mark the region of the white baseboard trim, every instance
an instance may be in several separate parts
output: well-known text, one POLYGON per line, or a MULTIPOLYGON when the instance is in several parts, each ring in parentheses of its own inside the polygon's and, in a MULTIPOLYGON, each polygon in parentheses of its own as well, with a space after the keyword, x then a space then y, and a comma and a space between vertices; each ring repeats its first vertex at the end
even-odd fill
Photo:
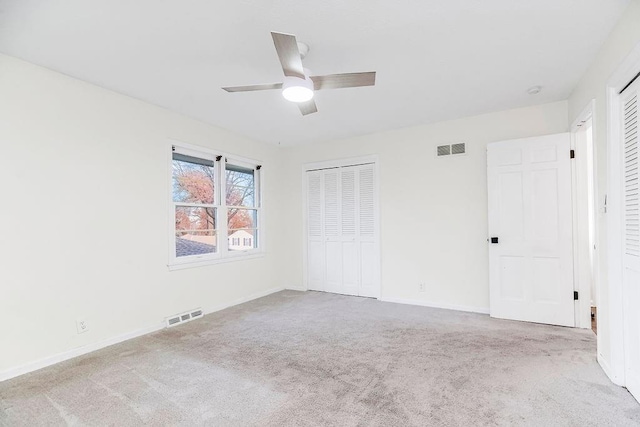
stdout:
POLYGON ((0 382, 20 376, 70 359, 99 350, 106 347, 148 334, 163 329, 166 324, 163 322, 158 324, 127 333, 66 351, 31 362, 0 372, 0 382))
POLYGON ((625 385, 623 380, 614 375, 610 365, 608 361, 599 353, 597 355, 597 360, 599 364, 605 373, 612 382, 617 385, 624 387, 625 385))
POLYGON ((437 308, 451 310, 467 312, 479 313, 484 314, 489 314, 489 308, 476 307, 447 304, 418 300, 408 299, 396 298, 380 297, 380 301, 404 304, 421 306, 433 308, 437 308))
POLYGON ((299 291, 306 292, 307 290, 306 288, 300 287, 289 286, 289 287, 284 288, 287 290, 299 291))
MULTIPOLYGON (((0 382, 14 378, 80 356, 132 339, 158 331, 166 327, 166 323, 163 320, 161 323, 143 328, 90 344, 67 351, 43 358, 39 360, 31 362, 0 372, 0 382)), ((205 314, 209 314, 218 311, 275 293, 284 290, 284 288, 274 288, 254 294, 233 301, 233 302, 212 307, 204 310, 205 314)))

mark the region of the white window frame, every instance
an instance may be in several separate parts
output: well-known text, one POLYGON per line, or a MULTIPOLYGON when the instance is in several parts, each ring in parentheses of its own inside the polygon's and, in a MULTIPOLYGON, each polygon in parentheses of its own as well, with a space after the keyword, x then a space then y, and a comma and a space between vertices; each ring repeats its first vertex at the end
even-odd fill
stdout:
POLYGON ((265 249, 264 240, 264 226, 263 173, 262 163, 258 161, 215 150, 178 141, 170 140, 168 146, 168 234, 168 267, 170 271, 174 270, 204 266, 227 262, 256 258, 264 256, 265 249), (216 252, 209 254, 192 255, 181 257, 176 257, 175 208, 178 203, 173 201, 172 183, 173 171, 173 156, 174 150, 179 153, 202 159, 215 161, 215 170, 214 183, 215 191, 214 195, 215 199, 213 205, 203 204, 203 207, 211 207, 216 209, 216 252), (236 206, 226 206, 226 167, 227 163, 247 168, 254 170, 255 199, 254 206, 242 206, 241 208, 256 210, 257 221, 255 225, 258 247, 245 250, 229 251, 228 232, 228 209, 236 206))

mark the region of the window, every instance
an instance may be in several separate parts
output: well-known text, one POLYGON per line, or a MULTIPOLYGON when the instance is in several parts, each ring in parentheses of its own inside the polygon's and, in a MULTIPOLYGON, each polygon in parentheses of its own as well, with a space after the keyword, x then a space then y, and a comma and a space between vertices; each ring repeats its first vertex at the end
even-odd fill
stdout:
POLYGON ((249 246, 245 245, 240 246, 240 239, 246 239, 250 238, 256 242, 258 228, 257 224, 258 212, 256 201, 255 185, 256 181, 255 176, 256 170, 233 164, 229 162, 226 166, 225 174, 226 178, 226 190, 227 220, 228 231, 230 236, 234 236, 234 242, 230 250, 244 250, 253 248, 253 245, 249 246))
POLYGON ((179 146, 172 146, 171 173, 171 211, 170 216, 172 227, 170 265, 206 264, 211 261, 250 255, 258 252, 261 213, 259 185, 260 166, 243 160, 202 150, 179 146))

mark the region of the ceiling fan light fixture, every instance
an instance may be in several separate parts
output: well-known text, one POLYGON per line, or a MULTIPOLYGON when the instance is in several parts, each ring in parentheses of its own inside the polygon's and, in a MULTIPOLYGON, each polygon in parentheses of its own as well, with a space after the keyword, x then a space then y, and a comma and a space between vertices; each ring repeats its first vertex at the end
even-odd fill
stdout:
POLYGON ((313 83, 308 77, 304 79, 293 77, 287 77, 283 85, 282 96, 289 101, 298 103, 310 101, 314 96, 313 83))

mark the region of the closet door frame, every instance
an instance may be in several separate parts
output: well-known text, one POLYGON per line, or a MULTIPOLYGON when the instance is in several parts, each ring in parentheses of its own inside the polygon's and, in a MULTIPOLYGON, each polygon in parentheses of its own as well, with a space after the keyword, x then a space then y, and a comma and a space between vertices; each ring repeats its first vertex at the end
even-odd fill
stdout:
POLYGON ((302 236, 303 240, 303 290, 309 290, 308 242, 307 193, 307 172, 317 170, 369 164, 373 164, 374 176, 374 216, 375 248, 377 261, 374 275, 374 279, 377 285, 377 292, 374 298, 380 299, 382 295, 381 290, 381 278, 380 271, 381 257, 380 240, 381 242, 380 225, 379 181, 379 159, 377 155, 364 156, 330 160, 303 164, 301 176, 302 180, 302 194, 303 230, 302 236))
MULTIPOLYGON (((608 302, 606 308, 609 317, 607 330, 599 331, 597 360, 605 372, 614 383, 621 386, 626 386, 625 349, 624 337, 625 325, 624 309, 625 305, 625 294, 623 284, 623 204, 622 133, 622 115, 620 99, 620 93, 635 77, 640 69, 640 43, 638 43, 609 78, 606 88, 606 146, 607 150, 606 195, 601 197, 599 202, 601 207, 600 213, 604 214, 606 223, 606 245, 607 285, 604 289, 608 293, 604 300, 608 302), (608 345, 600 346, 605 339, 608 345), (608 349, 608 358, 603 349, 608 349)), ((603 142, 597 142, 599 147, 603 142)))

